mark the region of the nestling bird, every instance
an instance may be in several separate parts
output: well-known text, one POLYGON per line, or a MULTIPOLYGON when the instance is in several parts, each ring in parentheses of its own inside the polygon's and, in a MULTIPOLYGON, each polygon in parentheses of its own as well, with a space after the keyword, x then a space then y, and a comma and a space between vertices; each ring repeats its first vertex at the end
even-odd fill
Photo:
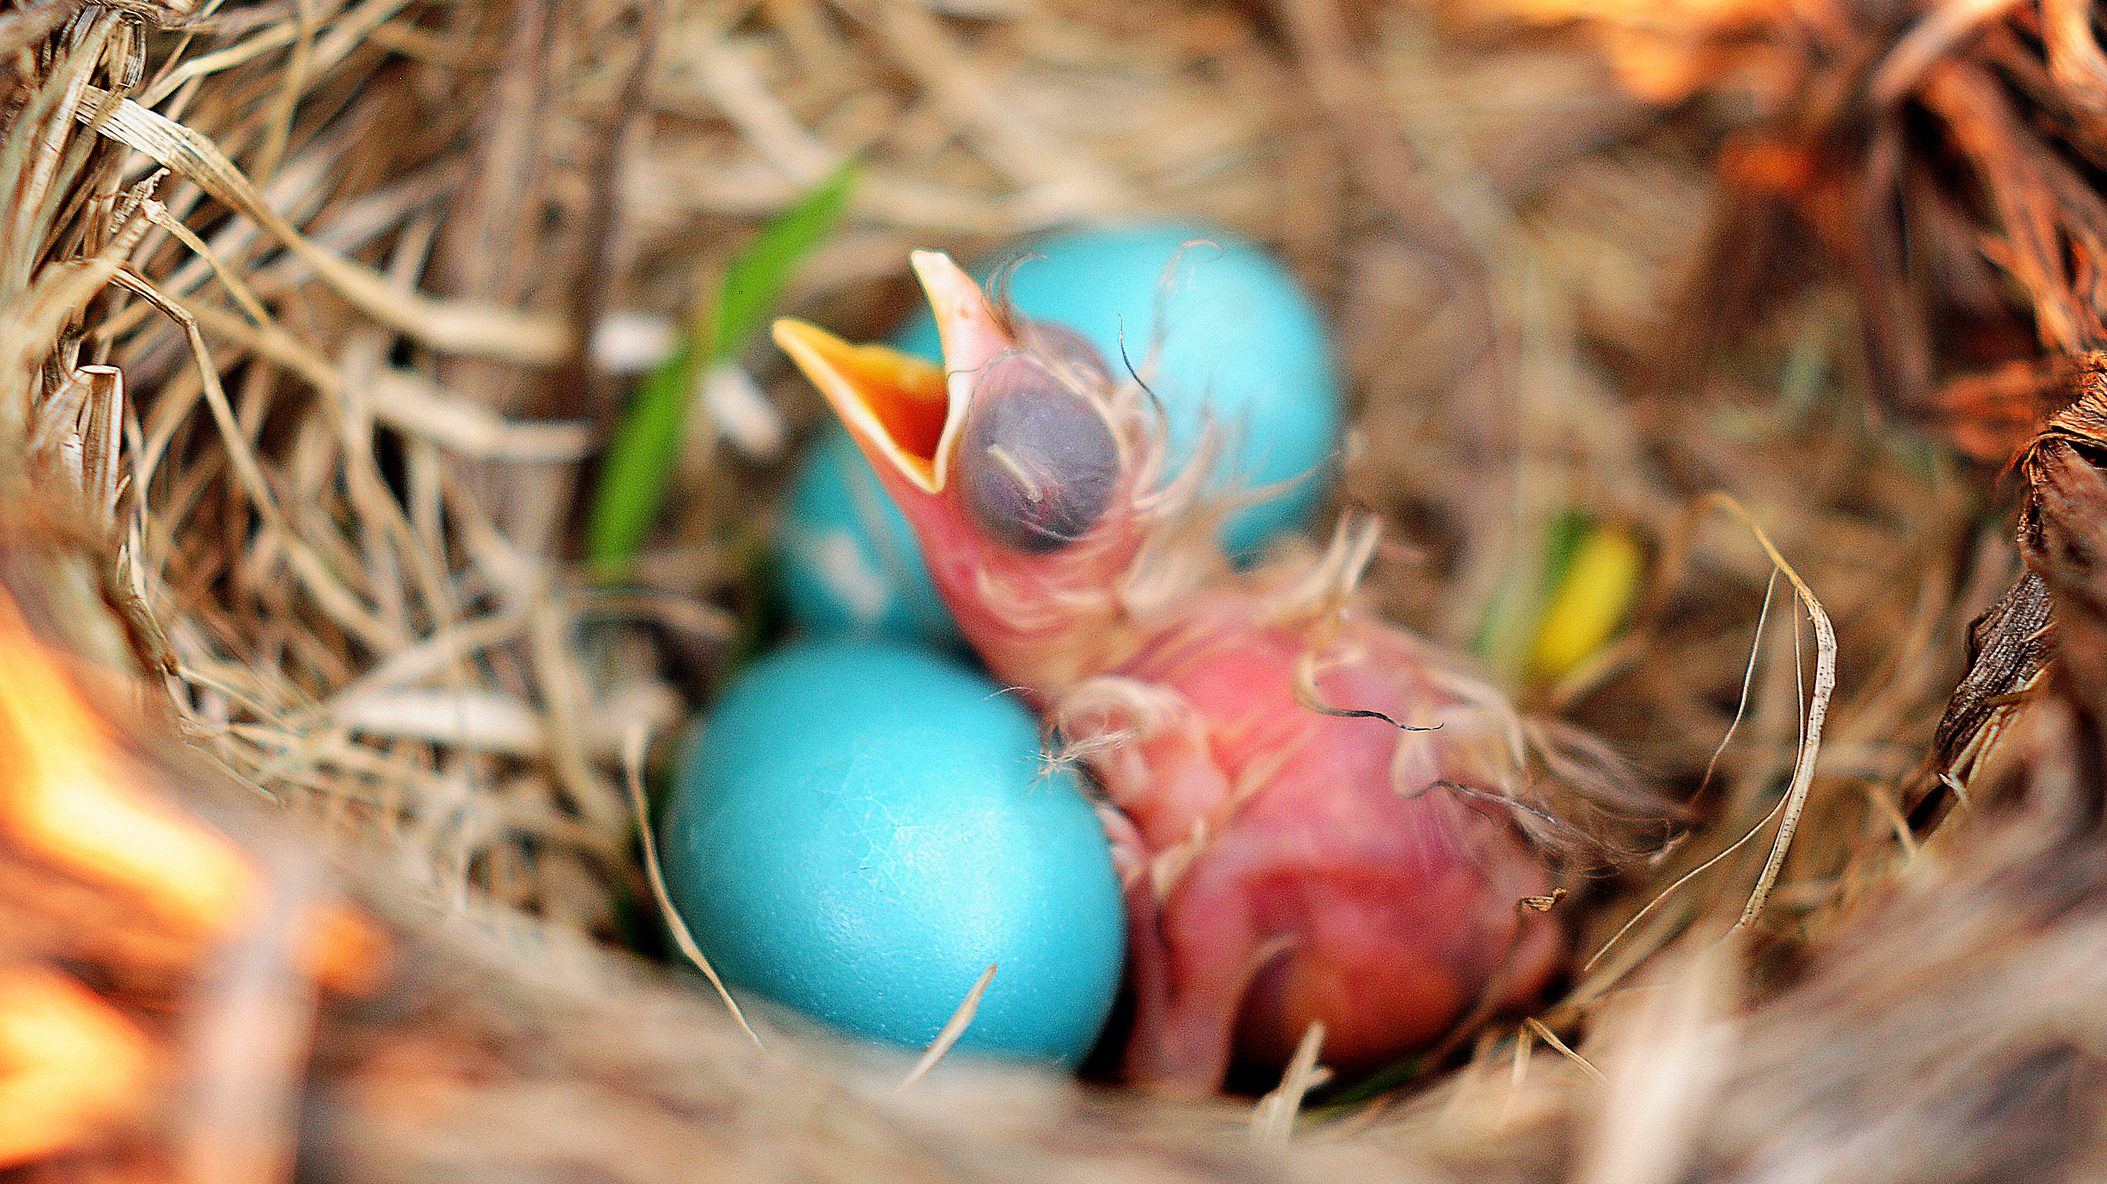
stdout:
POLYGON ((1358 610, 1354 587, 1376 544, 1373 519, 1349 518, 1326 551, 1235 573, 1214 540, 1221 506, 1202 459, 1169 474, 1160 414, 1141 380, 1122 381, 1082 337, 1054 323, 1026 321, 990 298, 943 253, 912 255, 943 340, 942 368, 879 345, 853 345, 800 320, 777 321, 773 336, 823 393, 919 536, 938 589, 994 677, 1020 689, 1048 723, 1060 753, 1083 761, 1104 793, 1106 825, 1126 888, 1135 1025, 1123 1061, 1130 1081, 1171 1092, 1213 1092, 1233 1063, 1283 1064, 1312 1023, 1324 1024, 1323 1059, 1338 1067, 1367 1066, 1432 1045, 1464 1024, 1530 1002, 1561 969, 1567 943, 1551 904, 1559 868, 1635 798, 1598 745, 1525 722, 1498 693, 1428 642, 1358 610))

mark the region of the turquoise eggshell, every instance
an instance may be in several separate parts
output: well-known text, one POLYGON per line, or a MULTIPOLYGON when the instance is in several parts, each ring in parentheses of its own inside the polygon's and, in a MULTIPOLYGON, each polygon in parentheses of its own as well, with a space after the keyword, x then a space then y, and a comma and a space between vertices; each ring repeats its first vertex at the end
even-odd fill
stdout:
POLYGON ((845 634, 919 639, 941 645, 962 644, 952 618, 934 586, 912 529, 879 483, 870 466, 843 428, 833 424, 816 440, 801 462, 790 496, 788 518, 777 543, 781 590, 790 615, 817 636, 845 634))
MULTIPOLYGON (((1226 438, 1219 470, 1228 488, 1270 494, 1227 520, 1222 541, 1235 556, 1247 557, 1308 520, 1323 498, 1341 427, 1342 390, 1325 323, 1296 279, 1264 248, 1219 228, 1195 223, 1160 221, 1058 234, 1025 244, 997 261, 1022 260, 1003 281, 1010 302, 1028 316, 1057 321, 1079 330, 1118 369, 1123 332, 1129 359, 1144 367, 1163 312, 1160 355, 1147 376, 1165 408, 1174 459, 1186 460, 1210 421, 1226 438)), ((841 458, 861 462, 845 432, 835 425, 811 452, 800 475, 785 552, 786 591, 792 616, 817 633, 852 631, 953 642, 957 633, 928 579, 918 546, 899 511, 886 502, 878 513, 820 513, 849 500, 824 491, 846 484, 841 458), (861 530, 857 548, 887 585, 882 598, 862 579, 841 589, 845 545, 836 540, 824 556, 800 541, 844 530, 861 530)), ((893 343, 910 353, 941 362, 941 345, 933 318, 925 307, 897 334, 893 343)))
POLYGON ((670 898, 724 980, 865 1037, 918 1048, 932 1041, 989 963, 999 967, 958 1048, 1073 1066, 1086 1054, 1108 1015, 1120 980, 1124 942, 1123 908, 1106 835, 1072 772, 1044 767, 1038 725, 1022 703, 962 664, 922 651, 873 641, 796 643, 760 661, 737 678, 703 722, 660 821, 670 898))

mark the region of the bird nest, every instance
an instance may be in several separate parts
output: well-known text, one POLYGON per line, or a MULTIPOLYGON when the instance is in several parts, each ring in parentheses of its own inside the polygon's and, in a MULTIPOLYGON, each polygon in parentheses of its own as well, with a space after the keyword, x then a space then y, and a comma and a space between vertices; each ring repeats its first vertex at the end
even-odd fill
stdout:
POLYGON ((1439 6, 907 0, 259 0, 28 0, 5 13, 0 463, 1 900, 0 1165, 36 1161, 94 1178, 182 1171, 384 1179, 501 1173, 510 1178, 1200 1178, 1380 1171, 1415 1179, 1984 1179, 2097 1168, 2107 931, 2100 792, 2107 769, 2101 274, 2107 243, 2107 69, 2084 5, 1549 1, 1439 6), (915 246, 978 255, 1041 228, 1156 212, 1206 217, 1274 246, 1330 313, 1351 386, 1342 496, 1391 524, 1365 586, 1397 621, 1481 656, 1517 698, 1600 733, 1688 814, 1568 902, 1583 959, 1560 996, 1388 1079, 1332 1083, 1303 1060, 1260 1100, 1180 1103, 982 1067, 896 1089, 900 1065, 799 1030, 745 1031, 665 961, 637 840, 642 791, 688 711, 752 642, 784 461, 822 410, 767 350, 739 359, 767 394, 741 417, 696 416, 667 515, 624 587, 596 583, 580 562, 580 494, 631 384, 753 229, 852 156, 864 162, 846 220, 798 273, 785 304, 854 337, 880 336, 913 300, 902 263, 915 246), (1548 542, 1574 520, 1615 528, 1647 556, 1623 629, 1585 661, 1545 677, 1524 652, 1548 542))

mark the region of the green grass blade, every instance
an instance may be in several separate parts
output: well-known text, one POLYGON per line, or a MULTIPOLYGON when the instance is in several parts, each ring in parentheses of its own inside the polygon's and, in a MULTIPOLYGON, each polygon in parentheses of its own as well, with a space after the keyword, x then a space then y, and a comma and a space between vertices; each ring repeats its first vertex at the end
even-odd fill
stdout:
POLYGON ((688 407, 703 373, 743 349, 778 303, 795 270, 837 225, 857 176, 853 161, 841 166, 771 222, 730 261, 714 295, 699 306, 688 339, 642 381, 617 424, 601 467, 589 514, 585 542, 588 561, 596 577, 605 583, 625 579, 660 513, 678 463, 688 407))
POLYGON ((827 238, 840 218, 858 173, 854 161, 846 162, 771 222, 728 264, 717 298, 697 323, 696 339, 710 343, 706 356, 711 363, 730 356, 748 342, 777 305, 796 268, 827 238))
POLYGON ((589 515, 586 538, 587 557, 597 579, 616 583, 627 576, 635 556, 657 518, 676 467, 687 407, 696 386, 692 350, 684 344, 643 379, 616 429, 603 460, 589 515))

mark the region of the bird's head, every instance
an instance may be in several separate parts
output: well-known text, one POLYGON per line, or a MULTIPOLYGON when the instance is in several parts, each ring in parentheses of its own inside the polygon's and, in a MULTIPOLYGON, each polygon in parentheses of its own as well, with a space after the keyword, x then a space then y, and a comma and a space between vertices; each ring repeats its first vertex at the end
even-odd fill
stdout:
POLYGON ((918 250, 911 260, 933 310, 945 358, 941 367, 882 345, 854 345, 801 320, 776 321, 773 337, 821 391, 914 529, 939 590, 968 638, 998 676, 1046 698, 1104 662, 1135 591, 1145 544, 1161 537, 1172 510, 1191 501, 1184 480, 1161 484, 1162 418, 1137 382, 1120 381, 1100 353, 1073 329, 1023 318, 991 298, 944 254, 918 250))

